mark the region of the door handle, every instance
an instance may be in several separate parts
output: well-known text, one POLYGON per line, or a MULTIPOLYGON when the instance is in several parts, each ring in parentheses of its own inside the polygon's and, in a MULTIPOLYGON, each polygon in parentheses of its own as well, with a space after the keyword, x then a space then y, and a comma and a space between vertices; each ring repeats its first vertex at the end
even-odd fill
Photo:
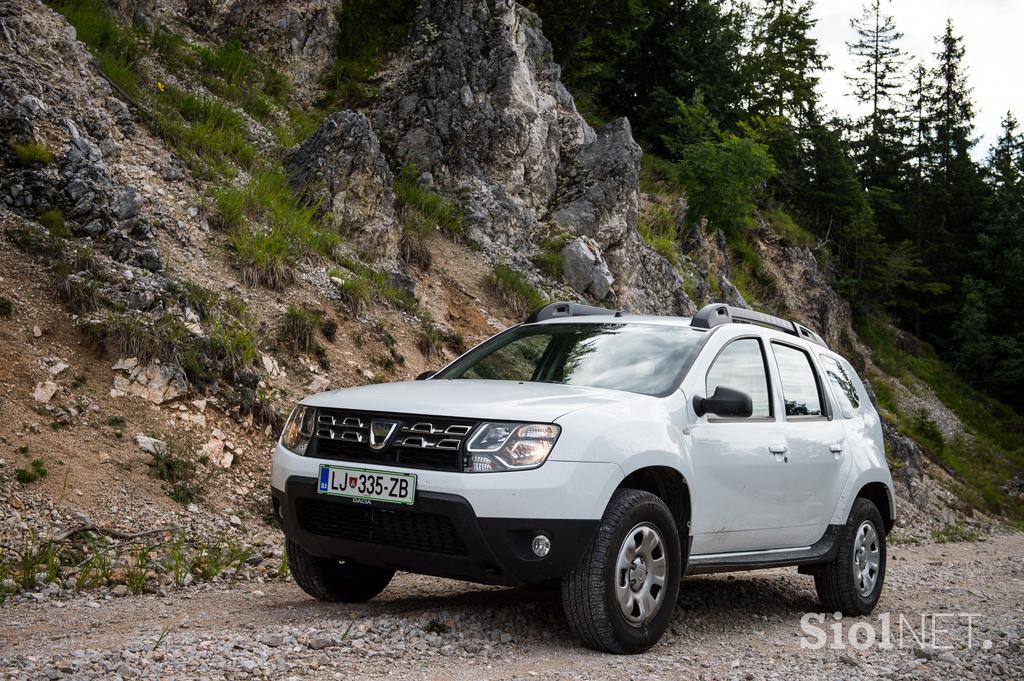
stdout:
POLYGON ((835 443, 831 444, 829 448, 832 453, 838 454, 842 452, 844 448, 841 443, 835 443))
POLYGON ((771 444, 768 448, 770 453, 777 454, 785 454, 788 450, 787 446, 783 444, 771 444))

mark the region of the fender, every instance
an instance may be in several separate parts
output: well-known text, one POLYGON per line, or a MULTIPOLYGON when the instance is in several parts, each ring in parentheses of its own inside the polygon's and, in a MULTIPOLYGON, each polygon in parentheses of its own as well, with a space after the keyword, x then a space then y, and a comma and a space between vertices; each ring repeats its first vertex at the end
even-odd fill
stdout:
POLYGON ((840 497, 830 524, 837 525, 845 524, 853 504, 860 490, 870 483, 882 483, 885 487, 890 507, 889 520, 895 521, 896 515, 896 503, 891 476, 887 467, 883 469, 871 468, 860 471, 856 474, 851 473, 840 497))

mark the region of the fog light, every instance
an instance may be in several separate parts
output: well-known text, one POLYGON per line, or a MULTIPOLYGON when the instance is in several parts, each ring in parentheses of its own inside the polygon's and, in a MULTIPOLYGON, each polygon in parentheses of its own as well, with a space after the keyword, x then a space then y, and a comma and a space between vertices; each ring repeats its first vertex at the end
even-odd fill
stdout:
POLYGON ((536 535, 532 541, 532 550, 535 555, 542 558, 547 556, 550 551, 551 545, 550 539, 544 535, 536 535))

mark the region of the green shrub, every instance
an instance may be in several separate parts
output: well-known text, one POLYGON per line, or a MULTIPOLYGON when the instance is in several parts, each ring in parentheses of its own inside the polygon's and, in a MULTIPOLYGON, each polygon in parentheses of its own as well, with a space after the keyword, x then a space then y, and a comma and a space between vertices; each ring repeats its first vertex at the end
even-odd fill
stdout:
POLYGON ((504 265, 497 265, 485 278, 484 283, 496 293, 516 316, 522 316, 549 303, 547 297, 530 284, 524 275, 504 265))
POLYGON ((41 144, 33 141, 27 141, 23 142, 11 141, 10 145, 14 155, 14 159, 17 164, 23 167, 28 167, 38 164, 43 165, 51 163, 53 159, 51 152, 41 144))
POLYGON ((12 316, 14 307, 13 302, 8 298, 4 296, 0 296, 0 318, 8 319, 12 316))
POLYGON ((691 213, 695 219, 706 218, 713 229, 720 228, 726 231, 740 232, 747 226, 750 214, 755 210, 754 194, 776 171, 775 165, 765 146, 745 138, 730 136, 721 142, 705 142, 686 146, 681 152, 678 167, 678 177, 687 194, 691 213))
POLYGON ((32 483, 44 478, 47 476, 48 472, 42 459, 36 458, 31 461, 30 465, 26 468, 20 468, 16 469, 15 474, 17 481, 24 484, 32 483))

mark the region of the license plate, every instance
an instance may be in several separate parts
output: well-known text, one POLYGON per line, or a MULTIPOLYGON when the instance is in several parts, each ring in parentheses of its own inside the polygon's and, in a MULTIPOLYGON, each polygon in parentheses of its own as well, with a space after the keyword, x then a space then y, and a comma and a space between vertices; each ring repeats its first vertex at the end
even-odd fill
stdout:
POLYGON ((414 503, 417 478, 413 474, 390 473, 361 469, 322 465, 319 469, 319 478, 318 493, 360 500, 380 501, 392 503, 410 505, 414 503))

